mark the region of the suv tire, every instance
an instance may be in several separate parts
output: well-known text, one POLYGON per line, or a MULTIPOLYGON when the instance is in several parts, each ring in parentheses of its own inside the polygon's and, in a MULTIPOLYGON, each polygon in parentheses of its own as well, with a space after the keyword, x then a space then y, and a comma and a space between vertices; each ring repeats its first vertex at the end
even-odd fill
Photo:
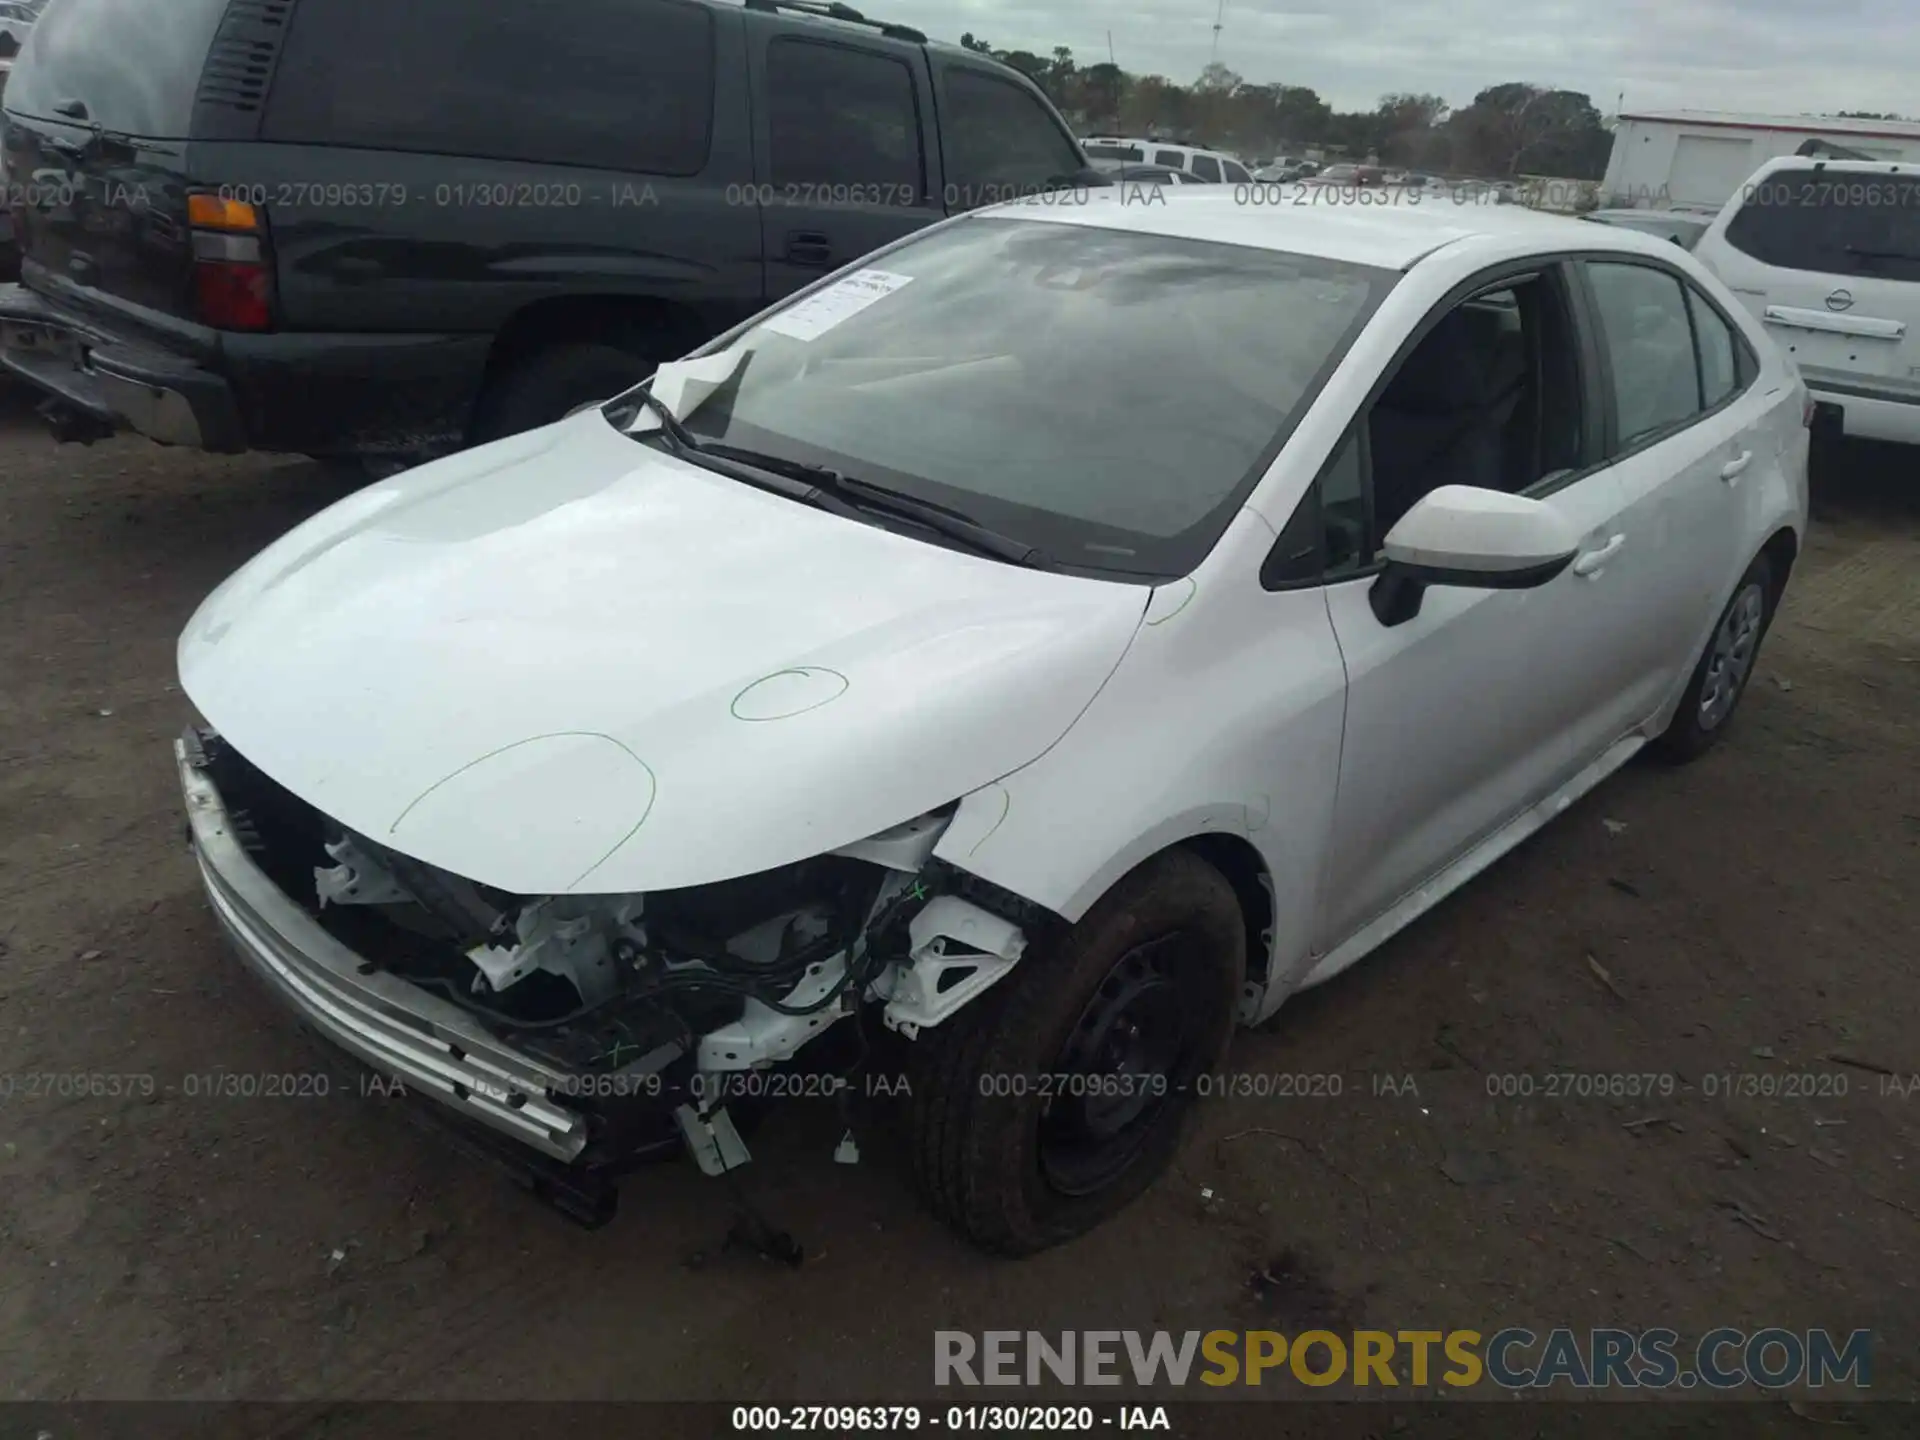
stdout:
POLYGON ((517 362, 488 386, 477 405, 471 432, 474 444, 484 443, 555 422, 585 403, 610 398, 640 381, 658 364, 635 351, 604 343, 570 343, 539 350, 517 362))

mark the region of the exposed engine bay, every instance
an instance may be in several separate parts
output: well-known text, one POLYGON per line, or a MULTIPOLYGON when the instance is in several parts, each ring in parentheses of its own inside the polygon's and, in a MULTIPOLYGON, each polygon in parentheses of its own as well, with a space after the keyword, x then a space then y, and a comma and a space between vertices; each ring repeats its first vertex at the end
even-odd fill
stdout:
POLYGON ((909 1039, 951 1015, 1005 975, 1026 949, 1024 904, 931 857, 954 809, 950 806, 836 851, 765 873, 648 894, 522 896, 477 884, 343 828, 272 781, 211 732, 201 731, 202 765, 225 799, 234 831, 251 858, 280 891, 371 966, 463 1009, 505 1043, 579 1079, 570 1101, 596 1118, 589 1163, 606 1164, 679 1129, 705 1170, 725 1170, 745 1156, 729 1124, 714 1137, 704 1122, 742 1089, 725 1074, 793 1064, 802 1048, 868 1004, 878 1007, 886 1026, 909 1039))

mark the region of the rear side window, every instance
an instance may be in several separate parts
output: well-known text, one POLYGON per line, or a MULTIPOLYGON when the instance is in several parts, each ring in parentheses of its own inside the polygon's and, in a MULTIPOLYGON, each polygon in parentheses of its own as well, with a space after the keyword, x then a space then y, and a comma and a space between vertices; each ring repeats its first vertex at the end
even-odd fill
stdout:
POLYGON ((1668 272, 1642 265, 1595 262, 1587 266, 1614 388, 1619 447, 1627 448, 1648 435, 1691 418, 1702 409, 1700 380, 1686 298, 1680 280, 1668 272))
POLYGON ((572 0, 562 9, 534 4, 476 4, 471 0, 303 0, 279 64, 263 130, 266 140, 558 163, 662 175, 693 175, 705 165, 713 111, 714 47, 712 17, 705 7, 676 0, 572 0))
POLYGON ((1688 286, 1687 297, 1691 310, 1699 358, 1703 407, 1713 408, 1739 388, 1739 379, 1735 338, 1728 324, 1696 290, 1688 286))
POLYGON ((782 37, 771 44, 767 60, 772 181, 779 184, 838 184, 887 187, 888 194, 913 198, 923 194, 920 132, 912 74, 903 62, 873 52, 782 37))
POLYGON ((1220 164, 1214 157, 1206 155, 1195 155, 1192 159, 1192 173, 1203 182, 1219 183, 1222 179, 1220 164))
POLYGON ((1841 172, 1781 171, 1750 189, 1725 232, 1728 243, 1754 259, 1774 267, 1852 277, 1920 281, 1920 179, 1908 175, 1892 176, 1841 172))
POLYGON ((1024 87, 977 70, 956 66, 944 70, 942 134, 947 163, 950 204, 965 207, 1016 196, 1073 177, 1083 167, 1080 152, 1041 101, 1024 87))
POLYGON ((1185 166, 1185 158, 1182 153, 1176 150, 1163 150, 1155 151, 1155 163, 1167 167, 1184 170, 1185 166))
POLYGON ((1137 146, 1091 143, 1082 147, 1089 158, 1096 159, 1130 161, 1141 161, 1144 157, 1142 149, 1137 146))
POLYGON ((208 50, 227 5, 225 0, 62 0, 48 9, 33 28, 7 85, 6 107, 19 113, 56 120, 77 118, 111 132, 140 137, 185 138, 208 50), (73 101, 85 107, 84 117, 64 115, 54 107, 69 107, 73 101))

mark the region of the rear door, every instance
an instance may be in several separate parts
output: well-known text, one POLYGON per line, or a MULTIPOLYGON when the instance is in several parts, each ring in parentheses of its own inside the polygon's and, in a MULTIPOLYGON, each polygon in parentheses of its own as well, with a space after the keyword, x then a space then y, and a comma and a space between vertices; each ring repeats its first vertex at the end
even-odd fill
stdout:
POLYGON ((1674 269, 1631 256, 1595 257, 1581 266, 1604 397, 1606 446, 1623 505, 1612 559, 1613 601, 1623 620, 1622 718, 1632 726, 1654 716, 1690 668, 1708 626, 1750 560, 1753 528, 1746 515, 1764 468, 1781 462, 1763 419, 1782 394, 1756 394, 1757 365, 1738 334, 1707 297, 1674 269))
POLYGON ((1793 169, 1774 172, 1754 186, 1726 223, 1720 242, 1710 252, 1723 280, 1741 296, 1815 388, 1858 389, 1920 401, 1920 178, 1906 172, 1793 169))
POLYGON ((35 25, 6 85, 6 168, 26 283, 84 305, 118 308, 128 304, 174 316, 193 314, 193 266, 186 222, 186 142, 209 54, 213 50, 229 0, 60 0, 35 25))
POLYGON ((747 11, 748 50, 755 97, 755 173, 769 300, 782 298, 825 274, 941 217, 932 144, 934 101, 921 47, 912 42, 747 11))

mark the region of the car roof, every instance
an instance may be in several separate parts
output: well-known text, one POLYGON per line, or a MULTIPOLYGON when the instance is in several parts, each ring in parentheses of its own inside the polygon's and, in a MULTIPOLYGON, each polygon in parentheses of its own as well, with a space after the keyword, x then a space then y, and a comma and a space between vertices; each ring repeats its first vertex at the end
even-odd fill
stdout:
POLYGON ((1404 271, 1438 249, 1476 237, 1524 239, 1539 250, 1615 250, 1659 254, 1658 243, 1642 233, 1509 206, 1457 203, 1441 198, 1413 204, 1250 204, 1233 187, 1197 186, 1172 189, 1150 204, 1107 186, 1074 193, 1074 204, 1043 194, 976 212, 1239 245, 1404 271))
POLYGON ((1766 162, 1751 179, 1756 180, 1762 176, 1788 170, 1799 171, 1829 171, 1845 174, 1895 175, 1920 175, 1920 165, 1912 161, 1888 161, 1831 159, 1819 156, 1788 155, 1776 157, 1766 162))

